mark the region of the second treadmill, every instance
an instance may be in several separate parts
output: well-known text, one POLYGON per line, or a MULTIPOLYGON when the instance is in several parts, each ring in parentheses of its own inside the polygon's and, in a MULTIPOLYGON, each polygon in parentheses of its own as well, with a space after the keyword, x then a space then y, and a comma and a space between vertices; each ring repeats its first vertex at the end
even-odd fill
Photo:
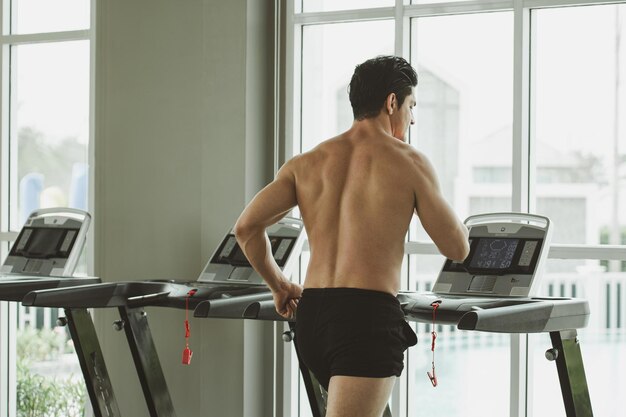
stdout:
MULTIPOLYGON (((24 305, 33 306, 73 308, 100 308, 117 307, 121 318, 115 323, 119 330, 124 330, 138 375, 146 403, 151 417, 174 417, 176 414, 153 340, 144 306, 154 306, 193 310, 202 301, 210 300, 214 301, 240 299, 247 304, 257 301, 272 300, 272 295, 261 277, 250 267, 231 230, 226 235, 197 280, 192 282, 161 281, 157 280, 121 282, 82 286, 69 289, 34 291, 27 295, 22 301, 24 305)), ((290 275, 298 260, 304 240, 304 227, 300 219, 285 218, 267 229, 274 257, 286 276, 290 275)), ((241 318, 241 311, 222 311, 223 317, 241 318)), ((88 342, 97 342, 95 334, 86 338, 88 342)))

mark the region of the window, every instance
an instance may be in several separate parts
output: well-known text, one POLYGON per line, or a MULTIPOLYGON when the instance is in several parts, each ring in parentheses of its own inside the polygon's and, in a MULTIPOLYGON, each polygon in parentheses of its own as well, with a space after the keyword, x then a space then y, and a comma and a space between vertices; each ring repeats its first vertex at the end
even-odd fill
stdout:
POLYGON ((626 5, 604 5, 536 10, 531 14, 534 32, 532 58, 534 75, 531 85, 534 104, 531 115, 533 126, 531 140, 536 149, 536 198, 544 201, 537 203, 556 224, 563 225, 581 224, 577 234, 554 239, 561 243, 576 243, 595 244, 606 243, 621 244, 618 225, 626 222, 623 209, 626 190, 626 168, 623 157, 626 152, 626 88, 623 84, 626 80, 626 42, 619 42, 626 20, 626 5), (608 242, 601 242, 602 227, 610 232, 608 242), (570 210, 565 210, 561 201, 566 202, 570 210), (582 25, 595 30, 580 30, 582 25))
MULTIPOLYGON (((93 2, 81 0, 0 0, 5 15, 0 25, 4 53, 0 56, 1 85, 0 90, 0 196, 0 240, 4 241, 2 259, 6 256, 7 249, 28 216, 34 209, 62 206, 88 210, 89 157, 92 73, 91 60, 93 2)), ((67 416, 82 415, 86 394, 79 365, 66 328, 56 326, 56 319, 61 313, 52 309, 26 308, 14 303, 0 302, 2 314, 0 324, 0 358, 4 371, 0 385, 0 415, 32 415, 67 416)), ((87 273, 87 263, 84 256, 77 272, 87 273)))
MULTIPOLYGON (((532 69, 531 145, 536 148, 535 204, 538 211, 550 217, 556 225, 553 242, 584 245, 624 245, 623 231, 626 220, 624 214, 626 186, 624 159, 626 152, 626 85, 626 46, 622 40, 626 26, 626 5, 621 4, 533 10, 531 15, 533 28, 531 57, 532 69)), ((588 327, 579 332, 586 373, 595 415, 618 415, 617 390, 624 389, 626 364, 615 361, 626 346, 624 339, 624 291, 626 279, 622 260, 594 259, 554 260, 548 263, 543 281, 542 295, 583 297, 589 300, 592 315, 588 327)), ((531 372, 535 375, 532 394, 535 415, 565 416, 562 406, 549 396, 558 395, 556 375, 549 375, 554 365, 539 359, 532 364, 531 372)), ((531 345, 537 356, 548 347, 550 341, 537 335, 531 338, 531 345)))
MULTIPOLYGON (((549 216, 556 226, 540 295, 588 298, 592 314, 589 327, 579 332, 592 402, 597 414, 618 415, 616 396, 626 388, 624 361, 614 360, 624 348, 626 268, 624 200, 626 195, 626 39, 626 4, 605 4, 598 0, 515 2, 417 0, 365 2, 300 0, 287 9, 288 37, 286 89, 288 104, 286 148, 301 153, 347 128, 352 121, 346 88, 355 65, 378 54, 399 54, 410 60, 418 72, 416 123, 410 130, 410 143, 427 154, 436 168, 444 195, 461 218, 481 212, 528 211, 549 216), (606 380, 611 380, 611 390, 604 389, 606 380)), ((511 336, 462 332, 450 327, 438 329, 447 346, 441 348, 437 360, 438 378, 447 383, 432 391, 425 373, 430 369, 429 325, 417 324, 420 343, 408 352, 408 363, 391 399, 394 417, 439 412, 450 416, 501 415, 520 417, 528 411, 538 415, 564 415, 554 364, 546 361, 542 354, 551 344, 546 334, 523 336, 522 344, 511 336), (526 385, 516 358, 525 356, 529 355, 528 372, 533 383, 526 385), (526 397, 510 395, 527 385, 526 397)), ((443 261, 416 220, 411 226, 408 239, 422 244, 407 245, 402 281, 404 290, 429 291, 443 261)), ((296 389, 290 395, 301 416, 309 415, 307 397, 296 389)), ((303 271, 308 257, 302 256, 303 271)))
POLYGON ((13 121, 10 128, 10 152, 15 154, 17 176, 11 176, 10 187, 16 190, 17 198, 12 204, 18 216, 11 216, 12 230, 18 230, 32 211, 38 208, 65 206, 86 209, 87 203, 87 150, 89 131, 89 40, 18 45, 11 47, 11 69, 13 80, 11 87, 11 117, 13 121))
POLYGON ((25 34, 59 32, 63 32, 81 30, 86 30, 90 28, 90 14, 91 6, 89 1, 79 0, 57 0, 53 2, 44 0, 13 0, 10 5, 11 11, 11 23, 10 32, 13 34, 25 34))
POLYGON ((393 53, 393 20, 383 20, 372 22, 340 23, 329 25, 313 25, 303 27, 303 49, 310 52, 302 56, 302 124, 301 145, 296 148, 304 152, 310 150, 321 141, 329 138, 350 127, 353 117, 347 93, 347 89, 354 67, 369 57, 377 55, 393 53))
MULTIPOLYGON (((411 61, 418 73, 416 123, 411 129, 410 143, 426 154, 435 167, 443 194, 461 217, 511 206, 512 178, 505 173, 511 171, 513 58, 512 49, 512 12, 412 18, 411 23, 411 61), (474 179, 472 172, 490 170, 495 168, 499 174, 474 179), (488 66, 479 63, 489 62, 488 66)), ((509 363, 509 338, 456 331, 452 325, 438 328, 437 372, 442 382, 432 393, 426 373, 431 367, 430 325, 416 324, 420 344, 409 351, 407 374, 409 392, 422 392, 428 395, 408 395, 408 413, 459 415, 506 415, 508 408, 508 372, 497 372, 509 363), (484 383, 467 386, 466 381, 483 371, 495 375, 484 383), (444 400, 454 397, 455 401, 444 400)), ((442 256, 410 254, 409 259, 409 289, 427 291, 432 285, 444 260, 442 256)), ((422 241, 429 238, 419 223, 415 220, 410 239, 422 241)))
MULTIPOLYGON (((435 167, 443 194, 462 218, 485 211, 494 211, 503 204, 510 207, 512 180, 506 173, 511 170, 513 54, 512 49, 512 12, 493 13, 415 18, 411 20, 411 60, 418 73, 416 123, 411 129, 411 144, 426 154, 435 167), (492 175, 475 178, 471 173, 482 172, 491 171, 492 175), (478 198, 482 203, 473 205, 478 198), (458 36, 448 36, 454 32, 458 36)), ((411 240, 423 240, 429 238, 419 226, 411 236, 411 240)))

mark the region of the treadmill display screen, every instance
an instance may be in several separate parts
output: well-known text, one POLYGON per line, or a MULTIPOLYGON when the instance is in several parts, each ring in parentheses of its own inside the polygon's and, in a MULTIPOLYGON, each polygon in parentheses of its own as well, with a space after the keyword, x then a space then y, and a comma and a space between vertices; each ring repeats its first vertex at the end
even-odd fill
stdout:
MULTIPOLYGON (((221 264, 229 264, 233 266, 240 266, 251 267, 243 251, 239 246, 234 235, 229 235, 222 243, 211 262, 221 264)), ((269 236, 273 255, 275 260, 280 267, 284 266, 295 243, 296 239, 289 237, 269 236)))
POLYGON ((479 237, 473 237, 470 241, 470 253, 463 263, 447 260, 442 270, 452 272, 461 272, 473 274, 499 275, 508 274, 533 274, 536 266, 543 241, 543 239, 479 237))
POLYGON ((49 258, 67 258, 75 242, 79 229, 69 228, 35 227, 24 227, 21 232, 11 250, 9 256, 16 256, 30 258, 48 259, 49 258))
POLYGON ((489 269, 506 269, 510 267, 519 244, 519 239, 490 239, 484 238, 479 240, 478 244, 468 265, 472 268, 489 269))

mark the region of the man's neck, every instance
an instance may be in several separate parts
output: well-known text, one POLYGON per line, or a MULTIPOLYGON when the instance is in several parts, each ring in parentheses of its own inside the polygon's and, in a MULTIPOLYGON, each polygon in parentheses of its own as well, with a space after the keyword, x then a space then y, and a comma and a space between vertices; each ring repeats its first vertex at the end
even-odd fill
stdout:
POLYGON ((391 124, 389 120, 389 116, 382 111, 376 116, 361 120, 353 120, 351 128, 345 133, 360 137, 367 136, 386 137, 393 140, 399 140, 404 143, 403 140, 396 138, 392 135, 391 124))

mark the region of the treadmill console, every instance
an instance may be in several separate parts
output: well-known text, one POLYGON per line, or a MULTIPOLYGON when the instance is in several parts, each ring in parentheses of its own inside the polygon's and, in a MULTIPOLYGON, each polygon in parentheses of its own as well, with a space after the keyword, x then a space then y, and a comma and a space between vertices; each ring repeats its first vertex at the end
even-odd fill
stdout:
POLYGON ((31 258, 43 259, 54 258, 67 258, 79 232, 80 228, 67 228, 61 227, 57 228, 45 227, 40 228, 24 227, 19 235, 15 245, 12 248, 9 256, 21 256, 31 258))
MULTIPOLYGON (((251 266, 237 242, 234 234, 229 234, 221 244, 218 250, 212 258, 211 263, 249 267, 251 266)), ((283 236, 271 236, 270 241, 274 258, 278 265, 282 267, 285 266, 287 260, 297 240, 295 237, 283 236)))
POLYGON ((455 272, 466 272, 489 275, 498 275, 510 273, 523 274, 534 274, 543 242, 543 239, 496 238, 488 237, 470 239, 470 253, 465 261, 461 263, 447 259, 444 265, 444 271, 455 272))
MULTIPOLYGON (((232 229, 225 237, 214 253, 198 280, 199 281, 230 284, 265 285, 262 278, 251 266, 237 242, 232 229)), ((289 277, 299 258, 304 240, 304 226, 300 219, 286 217, 266 230, 269 238, 274 258, 287 277, 289 277)))
POLYGON ((1 269, 1 273, 43 276, 72 276, 77 262, 82 250, 91 218, 89 214, 83 211, 65 208, 35 210, 27 220, 10 251, 1 269))
POLYGON ((550 220, 542 216, 506 213, 506 215, 495 214, 472 216, 465 221, 469 229, 470 254, 463 262, 446 260, 432 291, 439 293, 470 296, 475 295, 487 295, 501 297, 528 297, 542 269, 542 264, 546 258, 551 236, 550 220))

